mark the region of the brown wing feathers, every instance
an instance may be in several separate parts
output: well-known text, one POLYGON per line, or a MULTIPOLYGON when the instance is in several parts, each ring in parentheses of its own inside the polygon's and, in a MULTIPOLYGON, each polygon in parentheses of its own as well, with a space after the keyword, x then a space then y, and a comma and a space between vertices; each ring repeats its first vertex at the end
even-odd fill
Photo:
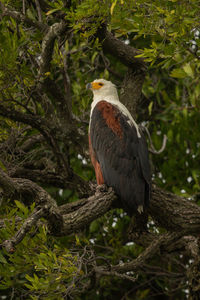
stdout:
POLYGON ((105 101, 99 101, 95 107, 92 113, 90 125, 89 138, 91 159, 94 166, 98 184, 106 183, 109 186, 113 187, 120 199, 125 210, 130 214, 137 210, 138 206, 144 205, 149 200, 150 180, 150 169, 148 159, 148 152, 146 143, 144 137, 138 138, 136 128, 130 125, 127 118, 117 107, 105 101))

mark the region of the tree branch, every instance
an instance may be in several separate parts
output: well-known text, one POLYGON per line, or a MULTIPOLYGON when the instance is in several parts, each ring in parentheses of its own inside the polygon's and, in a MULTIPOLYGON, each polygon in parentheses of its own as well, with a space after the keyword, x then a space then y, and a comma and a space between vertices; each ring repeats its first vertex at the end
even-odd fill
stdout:
POLYGON ((136 282, 138 278, 137 274, 135 277, 124 274, 119 273, 115 271, 106 271, 102 269, 104 268, 97 267, 93 270, 95 270, 96 274, 102 276, 106 276, 117 277, 124 280, 128 280, 132 282, 136 282))
POLYGON ((45 24, 41 22, 35 21, 34 21, 23 14, 20 13, 12 9, 7 7, 0 1, 0 7, 3 13, 3 16, 9 16, 18 21, 19 22, 25 23, 27 25, 38 29, 44 32, 48 29, 48 25, 45 24))
POLYGON ((136 116, 138 105, 141 99, 142 92, 142 88, 145 77, 145 72, 143 69, 139 69, 129 68, 124 78, 121 89, 120 94, 120 100, 128 109, 135 120, 137 119, 136 116))
POLYGON ((110 188, 109 188, 108 192, 103 192, 103 193, 98 191, 95 195, 90 197, 84 204, 79 207, 79 209, 71 213, 64 215, 63 216, 64 221, 63 228, 62 232, 59 234, 64 235, 65 235, 76 232, 81 229, 85 226, 89 224, 94 220, 103 215, 111 208, 112 204, 117 198, 112 189, 110 188))
POLYGON ((2 171, 4 170, 0 169, 0 187, 3 189, 5 196, 9 196, 13 194, 14 194, 14 193, 16 189, 12 179, 4 172, 2 171))
POLYGON ((54 46, 56 38, 58 38, 66 32, 69 28, 67 23, 63 21, 59 23, 54 23, 49 29, 47 33, 42 42, 42 49, 40 61, 39 78, 42 78, 39 83, 38 88, 40 91, 44 87, 47 93, 50 93, 55 102, 56 99, 56 106, 59 112, 60 116, 60 120, 67 130, 69 124, 72 119, 71 114, 71 98, 69 93, 66 95, 61 91, 59 86, 56 85, 55 81, 50 79, 49 75, 46 73, 51 71, 51 62, 53 54, 54 46))
POLYGON ((4 241, 1 245, 3 247, 4 247, 7 252, 13 253, 15 250, 15 246, 21 242, 25 236, 37 222, 41 217, 44 217, 45 213, 45 209, 43 208, 38 209, 40 210, 36 209, 34 211, 25 221, 18 232, 15 235, 15 236, 9 239, 4 241))
MULTIPOLYGON (((62 236, 76 232, 89 224, 94 220, 108 211, 117 198, 112 189, 102 191, 101 186, 97 188, 96 194, 87 199, 82 199, 76 202, 64 205, 58 208, 55 201, 49 194, 36 184, 26 179, 14 179, 10 178, 1 170, 0 177, 0 185, 6 193, 11 186, 10 193, 15 193, 19 195, 25 196, 29 195, 36 201, 37 209, 44 207, 45 211, 39 213, 48 220, 48 224, 51 234, 58 236, 62 236), (7 181, 3 181, 5 177, 7 181)), ((150 204, 149 211, 152 217, 157 223, 159 225, 173 232, 166 235, 155 235, 151 244, 137 260, 124 266, 116 266, 112 271, 120 273, 121 272, 127 272, 136 268, 155 254, 162 245, 173 251, 177 246, 172 247, 169 245, 174 244, 179 239, 187 234, 193 234, 198 235, 200 232, 200 209, 198 206, 183 198, 161 190, 158 188, 154 187, 150 204)), ((26 230, 26 225, 29 231, 30 226, 28 226, 34 222, 31 218, 22 228, 22 232, 16 235, 21 242, 21 238, 26 230)), ((13 245, 13 243, 8 243, 8 245, 13 245)), ((180 244, 185 247, 184 243, 180 244)))
POLYGON ((150 203, 149 212, 152 217, 157 224, 162 227, 168 230, 177 232, 182 231, 185 235, 190 234, 199 234, 200 230, 200 207, 191 201, 190 201, 183 197, 178 196, 169 192, 167 192, 159 188, 154 186, 152 190, 152 198, 150 203))
POLYGON ((180 236, 177 234, 171 233, 169 234, 164 234, 159 236, 154 240, 152 242, 136 259, 130 262, 119 265, 121 264, 112 267, 111 270, 119 273, 123 273, 131 271, 135 271, 139 269, 141 270, 146 262, 155 255, 159 255, 157 254, 160 253, 160 248, 163 244, 167 244, 173 240, 177 239, 180 236))
POLYGON ((145 71, 146 67, 144 60, 141 58, 137 58, 134 56, 141 54, 141 52, 133 47, 125 44, 124 42, 118 39, 110 32, 106 29, 106 25, 102 23, 102 26, 98 29, 97 34, 97 35, 102 43, 103 49, 103 51, 109 53, 121 61, 122 63, 130 68, 134 68, 136 70, 141 70, 145 71))
POLYGON ((40 75, 44 75, 46 72, 50 71, 50 63, 52 59, 53 50, 55 41, 55 39, 61 35, 68 29, 68 25, 64 22, 62 21, 59 23, 54 23, 49 29, 47 33, 42 42, 42 49, 40 61, 40 75))
POLYGON ((52 232, 57 231, 57 230, 61 231, 61 229, 63 221, 62 217, 58 210, 56 201, 41 187, 35 183, 27 179, 15 178, 11 178, 4 172, 0 169, 0 185, 2 188, 7 194, 7 196, 15 194, 15 199, 24 199, 25 202, 35 201, 37 208, 44 207, 47 212, 48 210, 48 217, 47 219, 49 223, 49 226, 52 232), (9 184, 10 190, 8 194, 8 182, 9 184), (3 179, 6 178, 6 181, 3 179))
POLYGON ((38 14, 38 18, 39 22, 42 22, 42 14, 39 0, 35 0, 37 12, 38 14))
POLYGON ((1 115, 15 121, 21 122, 25 124, 31 125, 31 127, 38 129, 42 134, 45 138, 48 143, 51 147, 53 151, 58 163, 58 167, 65 172, 65 175, 69 176, 70 172, 71 172, 67 159, 62 154, 59 148, 59 146, 57 142, 52 133, 56 129, 59 131, 59 129, 54 127, 56 127, 56 125, 49 122, 44 118, 39 116, 30 114, 26 114, 9 107, 4 105, 0 103, 0 115, 1 115))

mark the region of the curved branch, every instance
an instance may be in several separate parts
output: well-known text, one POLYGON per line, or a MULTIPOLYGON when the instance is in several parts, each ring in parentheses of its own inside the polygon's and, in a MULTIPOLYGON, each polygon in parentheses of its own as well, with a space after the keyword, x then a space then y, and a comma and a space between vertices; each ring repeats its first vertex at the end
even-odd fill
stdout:
POLYGON ((163 140, 161 148, 158 150, 156 150, 153 144, 148 128, 145 126, 141 126, 141 128, 145 130, 149 139, 150 144, 149 151, 154 154, 159 154, 163 152, 165 150, 167 141, 167 137, 164 133, 163 138, 163 140))
POLYGON ((141 58, 137 58, 134 56, 141 54, 141 52, 133 47, 125 44, 124 42, 118 39, 110 32, 106 29, 106 25, 102 23, 102 26, 98 29, 97 34, 97 35, 102 43, 104 53, 105 52, 107 52, 119 59, 123 64, 131 68, 137 69, 138 70, 140 69, 144 71, 146 67, 144 60, 141 58))
MULTIPOLYGON (((112 205, 117 198, 112 189, 102 192, 99 186, 95 195, 87 199, 83 199, 71 204, 72 203, 64 205, 58 208, 56 202, 48 193, 35 183, 27 179, 17 178, 11 178, 2 170, 0 170, 0 185, 6 196, 10 196, 14 195, 20 197, 31 198, 36 201, 37 208, 41 207, 45 207, 46 211, 45 217, 48 221, 50 230, 53 235, 59 236, 69 234, 82 229, 84 227, 100 216, 106 213, 112 206, 112 205)), ((184 198, 162 190, 157 187, 153 186, 152 193, 152 197, 149 208, 149 212, 156 224, 168 230, 181 235, 182 236, 191 235, 189 234, 198 235, 200 232, 200 207, 194 203, 184 198)))
POLYGON ((11 196, 14 194, 16 198, 21 200, 22 199, 27 200, 28 197, 30 203, 30 200, 37 202, 36 203, 37 208, 44 207, 46 211, 47 209, 48 211, 48 218, 49 224, 52 224, 52 228, 55 227, 55 221, 57 222, 56 225, 57 228, 62 226, 62 219, 61 215, 58 210, 56 201, 41 187, 35 183, 27 179, 16 178, 12 178, 7 175, 4 171, 0 169, 0 185, 7 196, 11 196), (8 186, 10 189, 10 191, 8 191, 8 186), (8 185, 9 182, 9 187, 8 185))
POLYGON ((0 186, 3 190, 3 191, 6 196, 10 196, 10 195, 14 194, 14 193, 16 189, 12 179, 1 169, 0 170, 0 186))
POLYGON ((49 29, 47 33, 42 42, 42 51, 40 61, 40 75, 42 75, 50 70, 50 63, 52 59, 53 50, 55 41, 55 39, 65 32, 68 27, 68 25, 64 22, 63 21, 59 23, 54 23, 49 29))
POLYGON ((54 23, 49 29, 47 33, 42 42, 42 50, 40 60, 39 78, 42 78, 38 85, 38 89, 40 90, 44 87, 47 93, 50 93, 55 102, 56 99, 56 106, 59 112, 61 121, 65 126, 67 128, 72 118, 71 116, 71 112, 70 108, 71 104, 70 94, 64 95, 59 86, 55 82, 55 81, 50 78, 47 72, 50 72, 51 68, 51 62, 53 54, 54 46, 56 38, 58 38, 68 30, 69 28, 67 23, 63 21, 59 23, 54 23))
POLYGON ((23 14, 20 13, 12 9, 7 7, 0 1, 0 7, 3 13, 3 16, 9 16, 18 21, 18 22, 22 22, 27 24, 27 25, 38 29, 44 32, 48 29, 48 25, 45 24, 41 22, 35 21, 32 20, 23 14))
POLYGON ((155 255, 159 255, 158 254, 160 251, 160 247, 165 244, 171 243, 172 241, 177 239, 180 235, 180 232, 178 236, 178 234, 170 233, 171 234, 167 234, 159 235, 161 236, 155 238, 149 246, 134 260, 130 262, 126 263, 125 263, 122 265, 117 265, 112 267, 111 270, 114 271, 121 273, 123 273, 131 271, 135 271, 139 269, 141 270, 146 262, 155 255))
MULTIPOLYGON (((136 277, 131 277, 128 275, 128 278, 127 278, 123 276, 128 274, 130 272, 134 274, 132 276, 142 272, 144 272, 148 271, 148 265, 145 263, 151 259, 156 256, 162 255, 163 250, 170 244, 174 242, 180 237, 180 233, 166 233, 168 234, 163 234, 154 238, 149 246, 135 259, 129 262, 112 266, 99 266, 95 268, 95 272, 98 274, 105 276, 115 276, 120 277, 120 273, 122 279, 136 280, 138 278, 136 277)), ((168 275, 173 278, 179 278, 183 277, 183 274, 179 273, 175 273, 171 272, 167 274, 167 271, 161 269, 157 269, 155 274, 161 274, 165 276, 168 275)), ((151 272, 152 270, 152 265, 151 267, 151 272)))
MULTIPOLYGON (((16 194, 25 195, 25 196, 30 195, 36 201, 37 209, 44 207, 44 212, 40 211, 43 217, 47 219, 49 228, 51 233, 56 236, 62 236, 68 234, 70 234, 82 229, 100 216, 104 215, 113 205, 117 198, 112 189, 110 188, 106 191, 101 192, 101 187, 98 187, 96 194, 87 199, 83 199, 76 202, 64 205, 58 208, 54 199, 44 190, 36 184, 26 179, 14 179, 10 178, 1 170, 0 177, 0 184, 4 191, 8 191, 7 181, 12 187, 10 193, 16 192, 16 194), (5 184, 4 177, 8 179, 5 184)), ((168 230, 173 232, 166 235, 161 235, 153 236, 153 241, 143 254, 142 260, 146 261, 148 258, 156 253, 161 245, 167 245, 173 252, 175 248, 171 247, 170 243, 174 242, 182 237, 191 234, 198 235, 200 232, 200 207, 184 198, 164 191, 156 187, 153 187, 152 196, 149 209, 149 213, 159 226, 161 226, 168 230)), ((140 258, 138 256, 138 260, 133 263, 127 264, 125 269, 116 267, 112 271, 119 272, 125 270, 132 270, 137 267, 139 262, 141 264, 140 258)), ((32 221, 28 220, 27 225, 23 225, 21 230, 27 232, 25 228, 30 225, 32 221)), ((19 232, 16 236, 20 237, 19 243, 23 234, 19 232)), ((8 245, 13 245, 12 243, 8 243, 8 245)))
POLYGON ((89 224, 94 220, 103 215, 111 208, 112 204, 117 198, 112 189, 110 187, 108 191, 109 192, 103 192, 103 193, 98 191, 95 195, 90 197, 79 209, 69 214, 63 215, 64 222, 63 225, 63 229, 60 235, 64 235, 76 232, 81 229, 85 226, 89 224))

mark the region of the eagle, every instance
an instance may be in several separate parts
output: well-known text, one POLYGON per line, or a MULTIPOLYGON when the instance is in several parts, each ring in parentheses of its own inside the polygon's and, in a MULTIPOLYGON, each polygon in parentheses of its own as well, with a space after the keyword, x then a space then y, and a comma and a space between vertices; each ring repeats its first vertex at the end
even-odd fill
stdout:
POLYGON ((89 128, 89 150, 92 164, 95 170, 96 179, 98 185, 106 184, 108 187, 112 187, 119 199, 124 210, 130 215, 143 212, 144 208, 148 206, 150 198, 151 182, 151 175, 147 144, 143 134, 128 110, 119 100, 116 86, 111 82, 104 79, 97 79, 92 82, 87 84, 86 88, 92 90, 93 94, 93 101, 91 105, 89 128))

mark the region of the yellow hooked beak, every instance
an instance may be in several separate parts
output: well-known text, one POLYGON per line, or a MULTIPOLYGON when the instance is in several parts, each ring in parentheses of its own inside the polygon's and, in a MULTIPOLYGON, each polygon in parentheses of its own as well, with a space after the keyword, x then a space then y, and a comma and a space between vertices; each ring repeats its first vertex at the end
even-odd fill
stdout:
POLYGON ((93 83, 89 83, 86 85, 86 89, 96 90, 100 89, 103 85, 103 83, 99 82, 91 82, 93 83))

